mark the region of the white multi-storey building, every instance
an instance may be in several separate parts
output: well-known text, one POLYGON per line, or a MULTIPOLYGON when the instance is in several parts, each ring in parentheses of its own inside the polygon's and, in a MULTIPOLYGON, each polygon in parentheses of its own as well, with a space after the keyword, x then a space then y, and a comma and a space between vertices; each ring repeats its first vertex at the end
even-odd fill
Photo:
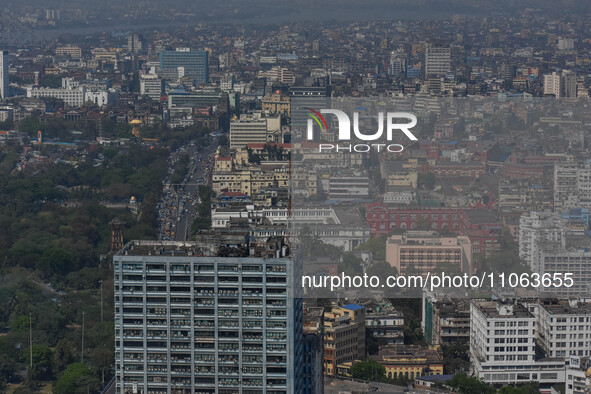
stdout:
POLYGON ((111 88, 102 88, 88 81, 82 84, 72 78, 62 78, 62 88, 50 88, 40 87, 42 88, 31 87, 27 88, 27 97, 46 98, 55 98, 63 101, 67 105, 75 107, 81 107, 89 102, 102 107, 110 103, 118 101, 119 97, 118 90, 111 88))
POLYGON ((577 97, 577 76, 572 70, 563 70, 562 73, 553 72, 549 74, 544 75, 544 95, 552 95, 557 98, 566 97, 577 97))
POLYGON ((544 387, 560 382, 564 382, 565 366, 563 359, 536 359, 536 317, 525 307, 521 304, 505 303, 497 301, 481 301, 475 300, 471 302, 470 313, 471 317, 470 340, 470 356, 474 375, 482 379, 488 384, 501 385, 511 385, 533 381, 537 381, 544 387))
POLYGON ((575 300, 569 301, 562 301, 555 303, 544 303, 539 306, 539 322, 538 333, 540 345, 546 353, 548 357, 555 357, 567 360, 571 356, 587 357, 591 356, 591 304, 579 302, 575 300))
POLYGON ((32 88, 27 88, 27 97, 46 98, 55 98, 61 100, 63 100, 65 104, 75 107, 79 107, 83 106, 85 99, 85 87, 79 87, 70 89, 56 88, 34 88, 30 87, 32 88))
POLYGON ((154 74, 145 74, 140 76, 140 95, 148 97, 154 101, 159 102, 163 92, 163 81, 158 75, 154 74))
POLYGON ((425 77, 434 76, 444 76, 451 68, 451 50, 449 46, 446 46, 439 42, 427 43, 425 50, 425 77))
POLYGON ((559 50, 570 50, 574 49, 574 38, 570 37, 559 37, 557 42, 557 46, 559 50))
POLYGON ((290 257, 280 257, 282 248, 274 252, 272 257, 201 257, 195 244, 169 241, 132 241, 113 257, 115 276, 115 350, 116 392, 167 393, 301 393, 303 389, 303 354, 302 343, 303 305, 296 286, 292 282, 298 267, 290 257))
POLYGON ((406 70, 407 60, 406 54, 402 52, 397 51, 393 51, 390 56, 390 74, 395 77, 397 77, 405 74, 406 70))
POLYGON ((591 391, 591 371, 589 370, 591 366, 591 359, 587 358, 581 358, 577 356, 571 356, 566 371, 565 394, 589 394, 591 391))
POLYGON ((591 164, 586 162, 580 162, 576 163, 556 163, 554 167, 554 206, 556 212, 562 212, 572 208, 591 208, 591 164))
POLYGON ((545 274, 553 278, 557 275, 565 279, 564 274, 569 274, 573 281, 572 286, 557 286, 541 287, 540 290, 549 295, 564 298, 577 297, 588 298, 591 291, 591 243, 589 238, 585 236, 570 236, 565 239, 565 244, 555 243, 549 243, 542 246, 540 254, 540 274, 545 274))
POLYGON ((551 242, 561 242, 567 231, 564 219, 549 211, 531 212, 522 214, 520 218, 519 229, 519 257, 524 260, 533 272, 540 272, 540 261, 541 247, 544 243, 551 242))
POLYGON ((265 117, 258 113, 250 115, 242 114, 239 119, 235 119, 230 122, 230 148, 245 148, 248 144, 274 142, 271 137, 275 134, 280 131, 281 127, 280 116, 269 116, 265 117))
POLYGON ((557 98, 562 97, 562 79, 561 75, 556 72, 551 72, 553 73, 544 75, 544 95, 553 95, 557 98))

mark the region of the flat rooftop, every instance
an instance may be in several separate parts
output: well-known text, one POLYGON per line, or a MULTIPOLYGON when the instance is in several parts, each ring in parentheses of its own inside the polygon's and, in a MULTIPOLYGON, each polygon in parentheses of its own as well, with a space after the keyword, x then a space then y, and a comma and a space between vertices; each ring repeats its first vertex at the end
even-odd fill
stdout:
POLYGON ((471 224, 479 224, 496 223, 498 222, 498 218, 495 213, 489 210, 483 209, 466 209, 465 212, 469 219, 471 224))
POLYGON ((171 241, 138 240, 133 240, 126 244, 115 256, 204 256, 203 251, 193 242, 171 241))
POLYGON ((575 303, 574 301, 571 305, 569 302, 561 301, 556 304, 549 304, 545 303, 541 305, 548 313, 557 315, 568 314, 576 315, 583 314, 591 314, 591 303, 585 303, 581 302, 575 303))
POLYGON ((496 301, 478 301, 474 303, 476 306, 483 314, 489 318, 495 318, 499 319, 508 318, 535 318, 532 313, 521 304, 508 303, 504 303, 496 301), (498 308, 502 306, 512 308, 512 312, 505 314, 501 314, 498 308))

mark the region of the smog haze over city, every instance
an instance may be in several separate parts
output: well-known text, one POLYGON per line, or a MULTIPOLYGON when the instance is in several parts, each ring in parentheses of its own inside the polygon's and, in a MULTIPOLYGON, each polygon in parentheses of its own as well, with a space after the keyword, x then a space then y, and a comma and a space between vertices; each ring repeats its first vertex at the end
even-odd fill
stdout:
POLYGON ((0 5, 0 393, 111 394, 358 394, 371 392, 425 394, 591 394, 591 2, 574 0, 340 0, 169 0, 1 0, 0 5))

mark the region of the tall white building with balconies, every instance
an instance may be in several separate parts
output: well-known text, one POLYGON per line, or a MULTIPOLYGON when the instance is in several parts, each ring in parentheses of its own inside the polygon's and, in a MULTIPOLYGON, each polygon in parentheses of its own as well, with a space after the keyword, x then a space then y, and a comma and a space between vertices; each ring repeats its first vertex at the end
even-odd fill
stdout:
POLYGON ((562 242, 564 236, 567 232, 565 222, 562 218, 550 211, 545 211, 541 212, 531 212, 522 214, 520 218, 519 229, 519 257, 524 260, 533 272, 540 272, 540 258, 542 245, 548 242, 562 242))
POLYGON ((123 393, 135 391, 143 393, 301 393, 303 385, 302 302, 292 281, 296 274, 296 266, 290 257, 259 258, 255 257, 200 257, 195 244, 170 241, 132 241, 113 257, 115 276, 115 324, 116 392, 123 393))
POLYGON ((471 302, 470 313, 471 317, 470 340, 470 356, 474 375, 489 384, 500 385, 511 385, 533 381, 537 381, 543 386, 549 387, 557 382, 564 382, 565 366, 564 359, 548 358, 540 359, 536 357, 536 318, 529 309, 519 303, 506 303, 498 301, 483 301, 475 300, 471 302))
POLYGON ((555 357, 567 360, 570 356, 585 357, 591 356, 591 304, 579 302, 576 300, 567 301, 565 300, 552 303, 544 303, 539 306, 539 333, 540 345, 546 353, 548 357, 555 357))
POLYGON ((432 43, 427 43, 425 50, 425 78, 432 76, 444 76, 451 68, 451 50, 449 46, 447 46, 440 42, 434 42, 432 43))
POLYGON ((573 163, 556 163, 554 169, 554 208, 556 212, 562 212, 572 208, 591 208, 591 164, 587 162, 578 162, 573 163))
POLYGON ((159 102, 163 92, 164 84, 162 79, 158 75, 154 74, 145 74, 140 76, 140 95, 149 97, 151 99, 156 102, 159 102))

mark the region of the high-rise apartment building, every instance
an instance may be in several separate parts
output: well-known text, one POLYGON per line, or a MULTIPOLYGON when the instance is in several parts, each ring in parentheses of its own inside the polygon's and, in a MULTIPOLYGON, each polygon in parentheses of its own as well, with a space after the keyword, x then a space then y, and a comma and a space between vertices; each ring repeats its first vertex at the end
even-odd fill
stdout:
POLYGON ((276 135, 281 133, 281 124, 279 116, 270 116, 264 117, 259 113, 251 115, 241 115, 240 118, 230 121, 230 148, 246 148, 247 144, 257 143, 278 142, 283 143, 283 141, 276 141, 276 135))
POLYGON ((562 74, 564 90, 564 97, 573 98, 577 98, 577 74, 570 70, 564 70, 562 74))
POLYGON ((553 278, 556 276, 567 279, 564 275, 568 273, 573 282, 571 286, 542 286, 537 289, 547 295, 562 297, 587 297, 591 289, 588 284, 591 279, 591 253, 589 249, 591 245, 591 239, 585 235, 588 224, 588 212, 582 208, 559 214, 548 211, 521 214, 519 226, 519 253, 521 257, 533 272, 553 278))
POLYGON ((262 109, 263 113, 268 114, 282 114, 290 116, 290 100, 289 96, 283 95, 280 91, 265 95, 262 100, 262 109))
POLYGON ((570 356, 587 357, 591 356, 591 304, 579 302, 576 300, 565 301, 555 302, 546 302, 541 304, 538 309, 539 313, 539 321, 538 334, 540 341, 540 345, 548 357, 554 357, 568 360, 570 356))
POLYGON ((553 95, 557 98, 562 97, 562 79, 560 75, 556 72, 551 72, 553 73, 544 75, 544 95, 553 95))
POLYGON ((558 98, 565 97, 572 98, 577 97, 577 74, 570 70, 563 70, 562 73, 553 72, 549 74, 544 75, 544 95, 552 95, 558 98))
POLYGON ((447 72, 451 70, 451 51, 450 47, 445 45, 441 42, 431 42, 426 45, 425 52, 425 77, 436 76, 445 76, 447 72))
POLYGON ((9 97, 9 72, 8 55, 8 51, 0 51, 0 99, 3 100, 9 97))
POLYGON ((303 352, 302 343, 303 305, 296 286, 292 282, 297 273, 298 267, 290 257, 284 257, 287 249, 280 242, 260 257, 202 257, 195 243, 168 241, 132 241, 114 256, 115 285, 115 326, 116 392, 121 393, 133 392, 150 393, 303 393, 303 352))
POLYGON ((324 372, 328 375, 334 375, 339 373, 339 366, 357 360, 361 360, 365 359, 366 338, 365 329, 365 307, 354 304, 349 304, 341 307, 335 307, 330 311, 324 313, 324 372))
POLYGON ((137 33, 132 33, 128 35, 128 37, 127 50, 131 53, 135 54, 143 50, 143 39, 141 35, 137 33))
POLYGON ((163 81, 158 75, 154 74, 146 74, 140 76, 140 95, 149 97, 153 100, 157 102, 159 101, 162 95, 164 86, 163 81))
POLYGON ((423 303, 422 312, 422 327, 427 343, 431 345, 439 345, 456 342, 469 342, 470 332, 470 306, 468 300, 458 299, 437 299, 432 293, 426 292, 422 299, 423 303))
POLYGON ((403 313, 396 310, 390 305, 382 304, 367 310, 365 318, 366 331, 374 338, 387 343, 388 344, 400 344, 404 343, 404 317, 403 313))
POLYGON ((562 212, 572 208, 591 208, 591 164, 586 162, 577 162, 573 163, 555 163, 554 170, 554 208, 556 212, 562 212))
POLYGON ((574 49, 574 38, 570 37, 559 37, 558 39, 557 46, 559 50, 570 50, 574 49))
POLYGON ((520 303, 508 303, 497 301, 485 301, 473 300, 470 307, 471 324, 470 333, 470 357, 474 375, 488 384, 493 384, 498 386, 536 381, 540 383, 542 389, 547 390, 555 383, 564 382, 565 362, 561 359, 539 357, 536 353, 536 317, 527 307, 520 303))
POLYGON ((406 72, 407 59, 405 54, 403 52, 393 51, 390 56, 390 74, 395 77, 398 77, 405 74, 406 72))
POLYGON ((591 374, 588 373, 589 368, 591 368, 591 358, 570 357, 569 364, 566 369, 565 394, 588 394, 591 386, 591 374))
POLYGON ((162 78, 170 80, 176 80, 180 78, 185 77, 192 79, 197 85, 207 83, 209 74, 208 65, 208 54, 204 51, 192 51, 187 48, 179 48, 174 51, 169 50, 161 51, 159 56, 160 62, 160 71, 162 78))
POLYGON ((323 327, 324 307, 305 307, 304 312, 304 326, 303 330, 304 336, 303 340, 304 354, 304 394, 321 394, 324 392, 323 345, 323 327))
POLYGON ((541 246, 540 257, 540 274, 544 274, 552 278, 558 277, 567 278, 564 274, 568 274, 572 281, 572 286, 563 285, 561 286, 543 286, 538 289, 548 295, 563 298, 588 298, 591 291, 591 287, 589 284, 591 281, 591 239, 586 236, 567 236, 560 242, 547 242, 541 246))
POLYGON ((291 106, 291 122, 292 126, 305 126, 309 117, 307 108, 320 109, 329 108, 330 88, 325 86, 292 86, 289 91, 291 106))
POLYGON ((540 272, 540 257, 542 245, 551 242, 561 242, 562 238, 567 230, 564 220, 560 217, 550 211, 545 211, 541 212, 533 212, 525 213, 520 216, 519 229, 519 257, 523 259, 533 272, 540 272))

